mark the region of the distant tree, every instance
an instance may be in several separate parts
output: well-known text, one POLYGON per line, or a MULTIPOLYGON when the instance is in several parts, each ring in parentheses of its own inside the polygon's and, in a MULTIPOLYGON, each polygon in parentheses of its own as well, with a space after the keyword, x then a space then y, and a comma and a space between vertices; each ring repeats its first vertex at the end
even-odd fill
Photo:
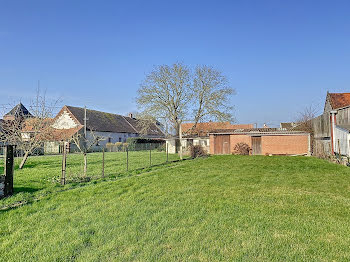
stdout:
POLYGON ((42 150, 44 141, 51 138, 53 129, 51 127, 51 122, 54 110, 59 100, 54 101, 50 103, 47 101, 45 92, 41 92, 40 89, 37 89, 35 99, 30 102, 29 111, 31 112, 30 116, 24 115, 20 107, 16 108, 12 119, 3 121, 1 138, 3 142, 16 145, 16 149, 22 151, 24 155, 18 168, 22 169, 26 162, 29 156, 37 150, 42 150))
POLYGON ((314 131, 312 123, 312 119, 314 119, 319 111, 316 105, 311 105, 306 107, 301 111, 299 112, 295 120, 295 127, 292 129, 300 131, 304 131, 310 134, 311 142, 310 140, 311 146, 311 151, 313 151, 314 143, 314 131))
POLYGON ((226 77, 219 71, 209 66, 197 66, 192 73, 189 67, 181 63, 176 63, 170 66, 166 65, 156 66, 146 77, 142 83, 138 91, 137 103, 142 111, 142 114, 148 116, 148 122, 144 122, 144 126, 153 121, 159 121, 164 125, 175 131, 175 135, 179 137, 181 123, 186 120, 191 120, 195 124, 189 132, 196 128, 197 123, 205 120, 228 121, 232 121, 232 107, 229 102, 230 98, 234 91, 228 84, 226 77))

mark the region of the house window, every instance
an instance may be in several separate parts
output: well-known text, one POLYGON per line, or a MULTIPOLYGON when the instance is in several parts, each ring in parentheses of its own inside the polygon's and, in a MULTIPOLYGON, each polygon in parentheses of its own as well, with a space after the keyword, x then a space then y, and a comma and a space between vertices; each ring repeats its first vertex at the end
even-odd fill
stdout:
POLYGON ((120 136, 119 138, 119 142, 122 142, 122 138, 120 136))
POLYGON ((108 139, 108 143, 111 143, 112 142, 112 138, 110 136, 108 139))

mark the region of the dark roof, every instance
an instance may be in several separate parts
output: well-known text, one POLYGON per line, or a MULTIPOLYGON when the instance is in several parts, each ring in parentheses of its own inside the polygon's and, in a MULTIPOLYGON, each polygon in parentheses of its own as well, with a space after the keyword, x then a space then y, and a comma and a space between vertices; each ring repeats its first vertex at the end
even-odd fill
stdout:
POLYGON ((19 103, 6 114, 4 115, 7 116, 19 116, 32 117, 32 115, 22 103, 19 103))
POLYGON ((336 109, 345 107, 350 106, 350 93, 328 93, 329 100, 331 105, 332 109, 336 109))
MULTIPOLYGON (((94 131, 106 132, 123 133, 135 133, 135 134, 139 133, 139 129, 137 125, 139 120, 133 118, 127 117, 120 115, 93 110, 87 109, 87 129, 94 131)), ((82 125, 84 125, 84 108, 75 107, 71 106, 66 106, 67 108, 79 122, 82 125)), ((163 136, 163 134, 158 127, 157 128, 155 124, 151 129, 151 131, 146 135, 163 136)))
POLYGON ((258 135, 267 134, 306 134, 307 132, 302 131, 284 130, 286 129, 276 128, 253 128, 249 129, 234 129, 226 130, 228 129, 215 130, 209 133, 214 134, 247 134, 251 135, 254 134, 258 135))

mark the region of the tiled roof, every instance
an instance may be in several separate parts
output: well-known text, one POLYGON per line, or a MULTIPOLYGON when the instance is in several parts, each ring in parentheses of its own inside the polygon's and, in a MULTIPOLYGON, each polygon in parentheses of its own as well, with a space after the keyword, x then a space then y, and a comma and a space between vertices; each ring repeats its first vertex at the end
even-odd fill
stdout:
POLYGON ((52 138, 48 140, 57 141, 61 141, 70 139, 70 138, 80 130, 84 127, 83 126, 79 126, 75 128, 65 129, 53 129, 52 132, 52 138))
POLYGON ((303 131, 298 131, 288 130, 277 128, 251 128, 247 129, 227 129, 215 130, 209 133, 214 134, 303 134, 307 133, 303 131))
POLYGON ((253 128, 253 124, 232 124, 229 122, 206 122, 202 123, 197 123, 196 128, 190 133, 192 134, 185 134, 193 127, 194 123, 185 123, 181 125, 182 131, 183 134, 190 135, 195 135, 204 136, 208 135, 208 133, 214 130, 221 129, 225 129, 223 130, 230 129, 249 128, 253 128))
MULTIPOLYGON (((89 130, 102 132, 125 133, 139 133, 139 128, 137 124, 139 120, 132 118, 110 113, 87 109, 87 129, 89 130)), ((71 113, 79 122, 82 126, 84 123, 84 108, 74 107, 70 106, 66 106, 71 113)), ((147 135, 164 136, 160 129, 156 125, 152 125, 151 129, 147 135)))
POLYGON ((328 93, 329 99, 332 109, 336 109, 345 107, 350 106, 350 93, 328 93))

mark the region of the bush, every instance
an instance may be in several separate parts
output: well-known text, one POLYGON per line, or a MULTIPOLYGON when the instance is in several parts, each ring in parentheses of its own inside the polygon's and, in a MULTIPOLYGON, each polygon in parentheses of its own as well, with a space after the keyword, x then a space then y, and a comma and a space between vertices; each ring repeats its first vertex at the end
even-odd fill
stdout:
POLYGON ((249 155, 251 149, 250 148, 248 144, 241 142, 239 143, 237 143, 234 148, 234 154, 241 155, 249 155))
POLYGON ((190 149, 190 154, 192 159, 193 158, 202 157, 207 155, 206 151, 205 151, 201 145, 191 145, 189 149, 190 149))

